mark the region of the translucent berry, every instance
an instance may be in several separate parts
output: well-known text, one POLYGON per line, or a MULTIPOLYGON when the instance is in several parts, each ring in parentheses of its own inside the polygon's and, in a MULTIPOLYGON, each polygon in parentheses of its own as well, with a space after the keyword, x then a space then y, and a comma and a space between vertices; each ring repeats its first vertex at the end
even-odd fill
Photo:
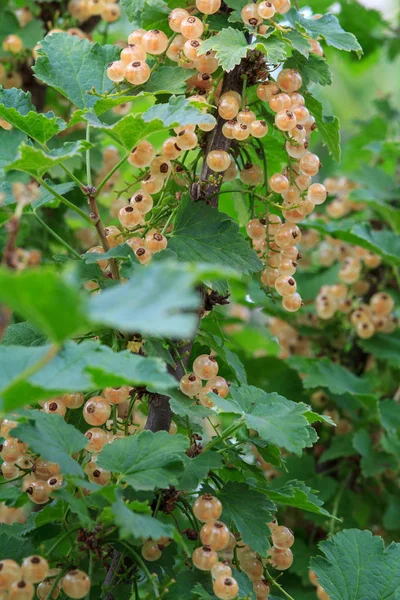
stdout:
POLYGON ((129 35, 128 40, 128 44, 140 44, 144 34, 146 33, 146 29, 136 29, 129 35))
POLYGON ((384 292, 378 292, 371 297, 370 302, 370 306, 373 312, 381 316, 388 316, 393 310, 395 305, 392 297, 388 293, 384 292))
POLYGON ((152 254, 149 249, 143 247, 139 247, 135 252, 135 254, 137 258, 141 264, 146 264, 151 260, 152 256, 152 254))
POLYGON ((187 58, 191 61, 195 61, 198 57, 198 53, 200 49, 201 45, 201 40, 199 39, 191 39, 186 41, 183 47, 183 52, 187 58))
POLYGON ((90 425, 97 426, 105 424, 109 418, 111 413, 111 407, 109 403, 105 399, 100 396, 94 396, 85 403, 83 410, 83 416, 85 421, 90 425))
POLYGON ((178 133, 177 138, 177 142, 180 149, 185 151, 190 150, 196 147, 198 142, 197 136, 194 132, 189 129, 183 129, 178 133))
POLYGON ((46 559, 38 555, 26 557, 23 561, 21 566, 22 570, 22 576, 24 580, 33 583, 39 583, 45 579, 49 571, 49 567, 48 563, 46 559))
POLYGON ((80 570, 72 570, 65 575, 62 580, 62 588, 66 595, 71 598, 76 599, 80 599, 85 597, 90 590, 91 584, 89 576, 84 572, 80 570))
POLYGON ((258 138, 263 138, 268 132, 268 127, 267 123, 263 120, 256 120, 251 123, 250 128, 250 132, 253 137, 258 138))
POLYGON ((9 438, 4 440, 0 446, 0 455, 3 461, 8 462, 16 462, 24 453, 26 448, 23 443, 19 442, 16 438, 9 438))
POLYGON ((211 389, 215 393, 222 397, 226 397, 229 392, 229 387, 227 382, 224 378, 220 376, 216 376, 209 379, 206 388, 211 389))
POLYGON ((218 104, 218 113, 220 117, 228 121, 234 119, 237 115, 239 111, 240 105, 236 99, 231 96, 223 95, 220 100, 218 104))
POLYGON ((292 276, 280 275, 277 279, 275 283, 275 288, 278 293, 282 296, 286 296, 296 293, 297 285, 295 280, 292 276))
POLYGON ((223 181, 226 182, 232 181, 236 179, 238 174, 238 168, 235 162, 233 160, 230 165, 226 171, 224 172, 223 181))
POLYGON ((204 354, 198 356, 193 363, 193 370, 196 375, 202 379, 207 380, 212 378, 217 375, 219 366, 214 356, 204 354))
POLYGON ((233 129, 233 138, 239 141, 243 141, 247 139, 250 135, 250 127, 242 123, 240 123, 236 122, 233 129))
POLYGON ((151 143, 146 140, 143 140, 134 148, 128 158, 128 162, 134 166, 141 169, 142 168, 148 167, 151 163, 155 156, 155 152, 154 148, 151 143))
POLYGON ((230 538, 230 532, 228 528, 225 524, 220 521, 211 521, 204 524, 200 532, 200 539, 204 546, 210 546, 212 550, 219 551, 223 549, 228 545, 230 538))
POLYGON ((285 175, 278 173, 273 175, 272 175, 269 180, 269 185, 272 191, 273 191, 280 194, 284 193, 288 190, 289 186, 289 181, 285 175))
POLYGON ((213 583, 213 590, 218 599, 223 600, 231 600, 237 597, 239 591, 239 587, 237 582, 234 578, 230 577, 220 576, 213 583))
POLYGON ((109 79, 113 82, 120 82, 124 80, 125 76, 125 65, 120 61, 115 61, 111 63, 110 63, 108 67, 106 72, 109 79))
MULTIPOLYGON (((259 85, 256 91, 257 95, 259 99, 265 102, 269 102, 275 95, 279 94, 280 90, 276 82, 272 81, 268 81, 260 84, 259 85)), ((291 107, 289 105, 287 108, 291 107)))
POLYGON ((183 376, 180 381, 179 384, 181 391, 186 395, 190 397, 195 397, 200 391, 201 393, 202 386, 200 377, 193 373, 190 373, 183 376))
POLYGON ((27 493, 31 501, 36 504, 44 504, 48 502, 49 498, 48 487, 46 482, 39 480, 31 481, 26 489, 26 493, 27 493))
POLYGON ((200 570, 205 571, 211 571, 212 567, 218 562, 218 554, 208 546, 202 546, 195 549, 192 555, 192 559, 194 566, 200 570))
POLYGON ((292 111, 287 109, 288 110, 283 110, 278 112, 275 116, 275 123, 279 130, 284 131, 289 131, 295 127, 297 123, 296 117, 292 111))
POLYGON ((222 505, 220 501, 215 497, 209 494, 205 494, 197 498, 193 506, 193 512, 195 516, 199 521, 204 522, 213 521, 218 520, 222 512, 222 505))
POLYGON ((168 46, 168 38, 164 32, 156 29, 145 32, 143 36, 141 42, 145 51, 146 52, 151 55, 158 55, 163 54, 166 50, 168 46))
POLYGON ((294 541, 294 536, 291 530, 284 526, 279 526, 275 528, 272 534, 272 541, 275 547, 280 549, 284 549, 289 548, 293 545, 294 541))
POLYGON ((285 310, 289 312, 295 312, 301 308, 302 304, 302 299, 299 293, 295 292, 294 294, 287 295, 282 298, 282 305, 285 310))
POLYGON ((35 594, 35 590, 33 584, 24 580, 20 580, 11 584, 8 596, 9 600, 32 600, 35 594))
POLYGON ((0 591, 4 591, 8 590, 12 583, 20 580, 21 576, 21 569, 19 565, 15 561, 8 559, 3 559, 0 563, 0 591))
POLYGON ((277 244, 279 248, 284 249, 288 248, 292 246, 301 241, 301 233, 299 229, 296 225, 289 223, 285 223, 279 227, 275 233, 274 238, 275 243, 277 244))
POLYGON ((291 109, 291 101, 290 96, 284 93, 279 93, 274 95, 269 102, 270 109, 274 112, 279 112, 291 109))
POLYGON ((215 14, 220 9, 221 5, 221 0, 196 0, 196 6, 199 12, 209 15, 211 14, 215 14))
POLYGON ((195 60, 194 63, 196 70, 202 73, 208 74, 210 75, 214 73, 219 67, 219 63, 216 57, 215 52, 209 51, 204 54, 199 55, 195 60))
POLYGON ((243 22, 254 27, 258 25, 263 21, 259 14, 257 4, 250 3, 244 6, 241 11, 241 15, 243 22))
POLYGON ((207 154, 206 160, 208 167, 212 170, 216 172, 221 172, 225 171, 229 167, 231 163, 231 159, 229 155, 226 151, 222 150, 213 150, 207 154))
POLYGON ((287 93, 292 93, 297 91, 301 88, 302 84, 302 78, 299 72, 294 69, 283 69, 279 74, 277 78, 277 82, 281 90, 287 93))
POLYGON ((315 176, 318 172, 320 168, 320 162, 318 156, 310 152, 306 152, 302 157, 299 162, 299 166, 302 173, 309 176, 315 176))
POLYGON ((145 239, 147 248, 154 254, 163 250, 166 249, 168 243, 166 237, 162 234, 157 232, 153 232, 147 234, 145 239))
POLYGON ((275 8, 272 2, 266 1, 265 0, 258 4, 258 12, 261 18, 264 19, 271 19, 275 14, 275 8))
POLYGON ((199 38, 203 35, 204 27, 202 21, 196 17, 190 16, 182 21, 180 31, 185 38, 190 39, 194 39, 199 38))
POLYGON ((84 401, 84 397, 82 393, 80 392, 74 392, 76 393, 72 393, 64 394, 61 398, 61 399, 65 406, 70 409, 75 409, 79 408, 83 405, 84 401))
POLYGON ((179 34, 181 30, 181 25, 183 20, 189 17, 189 13, 185 9, 181 8, 177 8, 172 10, 168 17, 169 26, 171 30, 179 34))
POLYGON ((4 478, 4 479, 9 480, 17 478, 20 474, 20 471, 14 462, 8 462, 4 461, 1 465, 0 468, 0 472, 4 478))
POLYGON ((17 54, 22 51, 23 47, 23 43, 20 37, 14 34, 11 34, 4 38, 2 45, 3 49, 5 52, 9 52, 13 54, 17 54))
POLYGON ((120 58, 120 62, 123 64, 124 68, 134 61, 146 61, 146 52, 142 44, 130 44, 121 51, 120 58))
POLYGON ((153 562, 158 560, 161 558, 162 552, 157 541, 149 540, 145 542, 142 547, 141 552, 144 559, 149 562, 153 562))
POLYGON ((58 399, 55 399, 44 402, 43 411, 50 414, 58 414, 64 417, 66 413, 66 407, 62 401, 58 399))
POLYGON ((266 235, 266 226, 264 222, 258 219, 251 219, 246 226, 246 230, 249 237, 254 240, 259 239, 265 239, 266 235))
POLYGON ((130 200, 130 204, 138 211, 143 215, 147 214, 148 212, 152 210, 153 206, 153 200, 150 194, 147 193, 143 190, 139 190, 134 193, 130 200))
POLYGON ((256 164, 247 163, 241 171, 240 176, 241 181, 246 185, 252 186, 256 186, 263 182, 264 177, 264 173, 260 165, 256 164))
POLYGON ((293 556, 292 552, 290 548, 284 549, 280 549, 273 547, 268 551, 269 557, 269 561, 273 567, 279 570, 286 570, 292 565, 293 561, 293 556))
POLYGON ((146 193, 151 194, 156 194, 161 191, 164 185, 164 178, 149 173, 142 181, 142 188, 146 193))
POLYGON ((119 387, 105 388, 102 394, 106 400, 108 402, 112 404, 119 404, 126 400, 129 396, 129 386, 123 386, 119 387))
POLYGON ((135 85, 141 85, 145 83, 150 77, 151 72, 149 65, 145 61, 135 60, 126 67, 125 73, 125 77, 130 84, 135 85))
POLYGON ((126 206, 121 208, 118 214, 118 218, 122 226, 129 229, 133 228, 140 224, 142 219, 142 214, 131 205, 126 206))
POLYGON ((212 567, 211 572, 211 573, 213 580, 214 580, 221 576, 226 577, 231 577, 232 573, 232 571, 229 565, 223 562, 218 562, 212 567))
POLYGON ((182 154, 182 149, 178 145, 178 137, 171 137, 163 142, 162 149, 162 153, 167 161, 176 159, 182 154))
POLYGON ((88 440, 88 443, 85 449, 90 452, 99 452, 107 442, 107 432, 99 428, 91 428, 85 432, 85 436, 88 440))

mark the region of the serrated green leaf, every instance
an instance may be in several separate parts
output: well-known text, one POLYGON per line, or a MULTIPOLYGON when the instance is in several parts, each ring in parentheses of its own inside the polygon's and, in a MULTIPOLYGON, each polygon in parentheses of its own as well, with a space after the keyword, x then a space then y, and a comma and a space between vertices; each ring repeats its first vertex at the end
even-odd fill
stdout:
POLYGON ((222 468, 223 462, 221 455, 211 451, 203 451, 197 456, 188 460, 185 469, 184 473, 179 483, 179 488, 187 491, 192 490, 197 488, 201 481, 205 479, 209 471, 215 469, 222 468))
POLYGON ((229 27, 222 30, 216 35, 211 37, 207 40, 203 41, 199 53, 201 55, 209 51, 215 51, 219 64, 223 70, 229 72, 246 56, 249 46, 243 31, 229 27))
POLYGON ((280 33, 282 40, 287 41, 295 50, 301 54, 306 58, 308 58, 310 54, 310 44, 307 38, 298 31, 294 29, 280 33))
POLYGON ((196 400, 188 398, 178 390, 172 390, 167 393, 170 397, 170 406, 173 413, 183 417, 188 417, 191 419, 199 419, 204 418, 213 414, 212 410, 197 403, 196 400))
POLYGON ((87 440, 85 436, 73 426, 66 423, 64 419, 59 415, 50 414, 39 411, 25 412, 27 419, 27 423, 20 423, 17 427, 12 430, 12 435, 22 441, 28 444, 31 450, 41 455, 42 459, 58 463, 63 474, 67 474, 75 476, 83 476, 83 471, 78 462, 70 456, 85 448, 87 444, 87 440))
POLYGON ((64 33, 54 33, 46 37, 41 43, 40 54, 36 60, 33 69, 37 78, 54 88, 68 99, 79 109, 92 108, 98 100, 98 96, 87 94, 94 88, 98 94, 103 94, 112 89, 114 84, 107 77, 106 70, 109 63, 119 58, 120 49, 116 46, 106 45, 102 46, 97 43, 90 42, 85 38, 81 38, 64 33))
POLYGON ((340 126, 339 119, 335 116, 327 116, 323 114, 323 109, 321 103, 310 95, 308 93, 305 97, 306 102, 306 106, 310 112, 314 117, 323 142, 328 148, 330 153, 336 162, 340 161, 341 148, 340 143, 340 126))
POLYGON ((82 114, 83 121, 85 120, 93 127, 102 131, 110 137, 117 143, 122 145, 125 149, 130 150, 136 146, 138 142, 148 137, 150 134, 162 131, 166 129, 161 120, 155 119, 150 122, 145 122, 141 115, 130 114, 117 121, 113 125, 108 125, 102 122, 94 115, 90 113, 82 114))
POLYGON ((36 549, 31 540, 23 535, 21 531, 23 526, 18 523, 11 525, 0 523, 0 560, 7 559, 16 560, 19 564, 28 555, 30 555, 34 553, 36 549))
POLYGON ((34 326, 27 322, 21 322, 19 323, 11 324, 6 330, 1 342, 4 345, 18 345, 28 347, 42 346, 47 341, 47 337, 41 334, 34 326))
POLYGON ((133 538, 152 539, 156 540, 164 536, 173 538, 176 532, 175 527, 171 524, 166 524, 161 522, 149 514, 143 512, 143 508, 138 506, 137 501, 128 506, 121 498, 118 498, 111 508, 114 516, 114 523, 118 526, 120 538, 122 539, 133 538), (137 511, 137 508, 141 508, 141 512, 137 511))
POLYGON ((285 16, 293 26, 298 26, 305 31, 311 37, 315 39, 321 36, 329 46, 332 46, 340 50, 349 51, 355 51, 358 55, 362 55, 362 49, 355 36, 351 33, 345 32, 341 26, 337 17, 330 13, 323 16, 317 19, 307 18, 292 8, 285 16))
POLYGON ((123 96, 98 98, 93 108, 94 113, 99 116, 109 110, 122 104, 131 103, 131 111, 136 114, 143 112, 152 106, 156 101, 155 96, 149 93, 142 92, 134 96, 129 95, 123 96))
POLYGON ((25 404, 34 404, 39 400, 53 397, 67 392, 80 391, 93 391, 107 387, 117 387, 123 385, 144 386, 164 392, 176 386, 174 378, 166 372, 166 365, 160 359, 143 357, 127 351, 117 353, 95 342, 86 340, 79 344, 67 342, 61 351, 47 364, 33 375, 20 379, 24 371, 33 367, 47 355, 53 347, 45 346, 30 348, 19 346, 0 346, 0 407, 9 411, 25 404))
POLYGON ((388 399, 381 402, 379 406, 381 417, 381 421, 383 426, 387 431, 392 432, 396 432, 400 427, 400 405, 394 400, 390 400, 388 399))
POLYGON ((157 488, 166 488, 170 485, 177 485, 179 476, 183 469, 186 461, 185 451, 188 445, 188 441, 186 437, 180 434, 173 436, 164 431, 153 433, 149 431, 143 431, 138 434, 127 438, 115 440, 112 444, 106 445, 98 456, 97 462, 99 466, 119 475, 120 479, 137 490, 153 490, 157 488))
POLYGON ((248 427, 257 431, 262 439, 297 454, 301 454, 303 448, 311 446, 310 442, 315 441, 315 430, 309 424, 305 414, 309 408, 304 404, 293 402, 275 393, 269 394, 253 386, 243 386, 231 385, 230 390, 231 398, 223 399, 213 394, 212 398, 216 405, 224 412, 230 412, 242 415, 248 427))
POLYGON ((301 481, 293 480, 294 481, 289 481, 282 487, 268 490, 268 497, 275 503, 295 507, 299 509, 326 516, 330 516, 330 514, 327 510, 323 508, 323 501, 315 495, 314 491, 308 486, 301 481))
POLYGON ((174 231, 169 243, 169 248, 175 252, 180 261, 196 261, 218 264, 228 268, 239 270, 246 274, 257 272, 262 269, 262 264, 255 252, 251 249, 243 236, 239 231, 237 224, 229 217, 204 203, 182 202, 180 206, 176 217, 174 231))
POLYGON ((85 316, 84 301, 75 288, 65 282, 59 274, 49 267, 16 272, 5 269, 0 269, 0 301, 8 306, 29 321, 48 337, 56 342, 61 342, 79 331, 84 331, 87 326, 87 320, 85 316))
POLYGON ((331 85, 332 81, 332 74, 326 61, 324 58, 314 54, 311 54, 307 57, 295 50, 290 58, 285 61, 284 67, 298 70, 302 76, 303 82, 303 86, 308 87, 311 82, 316 83, 322 86, 331 85))
POLYGON ((197 71, 183 68, 178 66, 159 66, 152 75, 149 81, 145 84, 144 89, 147 92, 153 93, 156 95, 165 93, 174 94, 184 94, 187 90, 187 86, 186 81, 192 76, 197 73, 197 71))
POLYGON ((268 62, 272 63, 276 63, 284 61, 290 53, 291 49, 290 46, 275 36, 270 36, 258 34, 256 37, 257 41, 250 45, 249 48, 253 49, 255 48, 265 54, 268 62))
POLYGON ((148 109, 142 116, 144 121, 148 123, 154 120, 158 120, 162 121, 163 125, 168 128, 179 125, 198 124, 203 123, 212 124, 215 122, 212 115, 205 114, 188 99, 183 96, 171 96, 167 103, 158 104, 148 109))
POLYGON ((37 113, 35 108, 31 101, 31 94, 20 89, 13 88, 11 89, 0 89, 0 117, 4 119, 33 139, 41 143, 45 143, 51 138, 65 128, 66 124, 62 119, 55 117, 53 113, 37 113))
POLYGON ((373 477, 382 473, 388 469, 396 468, 396 461, 394 457, 379 450, 373 448, 371 439, 369 434, 366 429, 361 429, 353 436, 353 446, 357 452, 361 455, 361 468, 362 472, 365 477, 373 477))
POLYGON ((270 533, 267 523, 273 519, 273 513, 276 509, 275 505, 263 494, 249 487, 247 484, 235 482, 228 482, 217 495, 223 506, 223 510, 221 518, 228 526, 231 521, 242 535, 243 541, 262 556, 265 557, 269 546, 268 538, 270 533), (258 518, 254 518, 256 514, 258 518))
POLYGON ((389 335, 381 334, 376 334, 371 338, 364 340, 360 340, 359 344, 367 353, 371 354, 381 360, 385 360, 397 367, 399 362, 400 350, 400 332, 395 332, 389 335))
MULTIPOLYGON (((2 150, 0 157, 0 168, 4 168, 15 159, 18 149, 22 142, 27 142, 27 137, 23 132, 16 129, 9 131, 0 128, 0 146, 2 150)), ((11 187, 8 182, 3 182, 7 185, 11 187)))
POLYGON ((68 159, 78 156, 90 147, 85 141, 81 140, 75 142, 66 142, 62 147, 46 152, 42 149, 36 148, 23 142, 19 145, 17 157, 13 156, 13 160, 5 165, 5 170, 18 170, 26 172, 35 177, 40 177, 51 168, 60 163, 64 162, 68 159))
POLYGON ((383 539, 373 534, 369 531, 361 531, 353 529, 343 531, 318 545, 325 557, 316 557, 311 559, 311 568, 317 575, 318 581, 332 600, 393 600, 397 600, 400 586, 400 571, 398 567, 400 559, 400 544, 394 543, 385 548, 383 539))
POLYGON ((320 463, 326 462, 330 460, 354 455, 354 447, 352 441, 352 434, 348 434, 350 435, 345 435, 334 437, 331 442, 329 447, 325 450, 319 460, 320 463))
POLYGON ((197 319, 195 312, 199 304, 199 298, 194 289, 194 275, 182 269, 175 263, 160 262, 151 264, 145 268, 138 266, 135 270, 133 276, 128 282, 103 291, 89 301, 89 314, 92 321, 121 329, 125 331, 139 332, 156 336, 190 336, 195 330, 197 319))

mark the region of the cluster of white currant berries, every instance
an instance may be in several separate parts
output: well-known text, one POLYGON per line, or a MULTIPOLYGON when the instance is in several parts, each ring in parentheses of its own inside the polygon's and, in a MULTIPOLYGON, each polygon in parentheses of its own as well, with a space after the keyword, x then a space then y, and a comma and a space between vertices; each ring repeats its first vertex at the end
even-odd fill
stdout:
POLYGON ((283 320, 276 317, 271 317, 268 322, 268 328, 272 335, 276 337, 280 346, 279 358, 285 359, 292 355, 299 355, 308 357, 312 357, 312 347, 311 340, 303 335, 301 335, 295 327, 283 320))
POLYGON ((348 194, 358 186, 356 184, 345 177, 328 177, 323 182, 328 192, 329 196, 333 198, 326 207, 326 212, 329 217, 336 219, 342 218, 354 210, 356 212, 365 209, 365 204, 351 200, 348 194))
POLYGON ((105 21, 109 23, 115 22, 120 16, 120 7, 117 0, 71 0, 68 4, 68 9, 71 16, 79 22, 83 22, 94 16, 100 16, 105 21))
POLYGON ((308 572, 310 582, 316 587, 316 594, 318 599, 321 600, 330 600, 330 598, 328 594, 327 593, 318 582, 318 579, 314 571, 310 570, 309 569, 309 574, 308 572))
POLYGON ((181 378, 179 385, 182 392, 189 397, 198 399, 203 406, 210 407, 215 406, 208 394, 213 393, 222 397, 226 397, 229 392, 229 385, 225 378, 218 376, 219 366, 214 354, 201 354, 193 361, 193 372, 187 373, 181 378), (205 386, 202 385, 205 380, 205 386))
POLYGON ((318 251, 318 261, 323 266, 331 266, 337 261, 342 262, 343 266, 339 273, 339 277, 342 282, 350 284, 358 281, 362 273, 363 265, 368 270, 373 270, 380 266, 382 258, 378 255, 361 247, 355 246, 327 236, 319 246, 318 251))
POLYGON ((219 552, 232 550, 236 543, 236 539, 225 524, 219 520, 222 513, 222 504, 217 498, 209 494, 205 494, 197 498, 193 506, 193 512, 196 518, 204 524, 201 529, 200 534, 201 546, 195 549, 192 555, 192 559, 194 566, 200 570, 211 572, 213 583, 213 590, 218 599, 225 600, 231 600, 237 597, 239 590, 238 582, 232 577, 232 570, 228 563, 219 561, 218 551, 219 552))
POLYGON ((291 9, 291 4, 290 0, 264 0, 259 3, 251 3, 247 4, 242 8, 241 13, 242 20, 245 24, 257 29, 262 34, 266 32, 267 26, 263 24, 264 19, 268 21, 278 14, 282 15, 287 13, 291 9))
POLYGON ((32 600, 36 595, 39 600, 44 600, 48 598, 50 593, 52 598, 57 598, 62 590, 69 598, 78 599, 84 598, 90 590, 91 584, 89 576, 85 572, 78 570, 73 570, 60 577, 60 569, 50 569, 47 560, 43 557, 38 555, 34 555, 25 558, 20 566, 15 560, 7 559, 0 561, 0 594, 7 594, 0 596, 12 600, 32 600), (34 585, 38 583, 36 590, 34 585), (56 577, 58 581, 54 584, 56 577))
POLYGON ((337 284, 322 287, 316 299, 316 310, 319 318, 326 320, 333 318, 336 312, 340 312, 344 314, 350 314, 350 322, 354 326, 356 334, 363 339, 367 339, 371 337, 376 333, 392 333, 398 326, 398 320, 396 316, 393 312, 395 307, 393 298, 386 292, 377 292, 369 299, 369 304, 363 303, 359 297, 350 291, 346 285, 342 284, 337 284))

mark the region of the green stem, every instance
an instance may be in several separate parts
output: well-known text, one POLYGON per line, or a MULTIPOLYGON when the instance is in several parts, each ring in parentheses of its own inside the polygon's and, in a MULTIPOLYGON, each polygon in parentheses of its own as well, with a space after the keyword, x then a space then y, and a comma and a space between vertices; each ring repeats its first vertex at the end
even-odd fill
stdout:
POLYGON ((329 534, 333 535, 335 528, 335 523, 340 505, 343 493, 347 486, 350 478, 348 475, 342 483, 334 499, 332 510, 332 513, 329 524, 329 534))
POLYGON ((32 211, 34 212, 32 213, 36 219, 48 233, 52 236, 61 244, 75 257, 80 260, 82 260, 81 256, 64 240, 50 227, 42 220, 39 216, 36 211, 32 211))
POLYGON ((77 184, 80 189, 81 189, 85 186, 84 185, 73 173, 73 172, 68 169, 64 164, 60 164, 61 168, 63 169, 65 173, 67 173, 70 178, 77 184))
POLYGON ((93 223, 89 215, 82 210, 71 202, 62 196, 50 186, 41 178, 36 179, 40 184, 42 186, 50 192, 53 196, 59 200, 64 204, 77 213, 87 222, 93 225, 93 223))
POLYGON ((209 450, 218 444, 234 434, 237 430, 241 428, 244 423, 243 417, 239 421, 234 423, 220 434, 220 436, 215 438, 208 443, 202 452, 209 450))
POLYGON ((22 382, 38 371, 55 357, 60 349, 60 345, 54 344, 49 349, 47 353, 42 356, 42 358, 32 365, 31 365, 24 370, 7 385, 0 390, 0 396, 4 396, 8 391, 18 383, 22 382))
POLYGON ((167 220, 161 231, 161 234, 164 234, 171 222, 175 215, 177 211, 177 208, 172 211, 167 220))
POLYGON ((65 532, 51 547, 47 552, 47 556, 51 558, 52 560, 52 554, 59 544, 65 539, 73 533, 81 528, 81 526, 77 526, 65 532))
MULTIPOLYGON (((90 149, 89 149, 87 150, 86 151, 86 168, 87 184, 88 186, 92 185, 91 168, 91 162, 90 149)), ((91 124, 87 123, 86 130, 86 140, 89 144, 90 142, 90 125, 91 124)))
POLYGON ((104 178, 97 187, 97 193, 99 193, 104 186, 112 176, 122 165, 127 159, 129 157, 130 153, 131 152, 127 152, 122 159, 118 162, 104 178))
POLYGON ((267 578, 271 584, 278 588, 281 593, 289 600, 294 600, 294 598, 282 588, 282 587, 270 574, 266 568, 265 567, 264 572, 266 574, 267 578))
POLYGON ((154 578, 150 573, 146 565, 142 559, 134 549, 130 546, 124 542, 120 541, 120 544, 127 548, 132 555, 134 559, 144 572, 148 579, 152 584, 153 589, 155 597, 158 598, 160 597, 159 591, 154 579, 154 578))
POLYGON ((53 597, 53 592, 54 592, 56 588, 58 583, 63 576, 64 575, 64 571, 61 570, 54 579, 54 580, 50 589, 45 599, 46 600, 51 600, 53 597))

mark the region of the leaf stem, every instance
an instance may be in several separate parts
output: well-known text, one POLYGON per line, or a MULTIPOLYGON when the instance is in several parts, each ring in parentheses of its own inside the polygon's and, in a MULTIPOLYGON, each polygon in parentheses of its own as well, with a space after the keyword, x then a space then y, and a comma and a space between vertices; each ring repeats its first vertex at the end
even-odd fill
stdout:
POLYGON ((130 153, 131 152, 127 152, 118 162, 110 171, 104 178, 97 187, 97 192, 99 193, 104 186, 112 176, 122 165, 127 159, 129 157, 130 153))
MULTIPOLYGON (((87 185, 90 186, 92 185, 91 166, 91 162, 90 149, 86 149, 86 169, 87 185)), ((90 142, 90 125, 91 124, 87 123, 86 130, 86 140, 89 144, 90 142)))
POLYGON ((47 552, 47 556, 52 559, 52 554, 59 544, 70 535, 75 531, 79 530, 82 526, 77 526, 65 532, 51 547, 47 552))
POLYGON ((55 190, 50 186, 41 178, 39 177, 37 180, 40 184, 42 186, 46 189, 56 198, 71 209, 78 213, 84 220, 92 225, 93 223, 89 215, 88 215, 82 210, 71 202, 62 196, 55 190))
POLYGON ((271 584, 278 588, 281 593, 289 600, 294 600, 294 599, 290 594, 286 592, 283 588, 270 574, 267 568, 264 568, 264 572, 267 578, 271 584))
POLYGON ((133 548, 124 542, 120 541, 121 544, 128 549, 128 551, 132 554, 134 559, 144 572, 146 576, 151 583, 153 588, 155 597, 158 598, 160 597, 159 591, 154 579, 154 576, 152 576, 143 560, 133 548))
POLYGON ((223 431, 220 436, 213 439, 206 445, 203 452, 208 450, 215 446, 219 443, 223 441, 234 433, 243 426, 244 422, 243 416, 239 421, 235 421, 232 425, 223 431))
POLYGON ((39 216, 36 211, 33 211, 33 215, 36 219, 48 233, 52 236, 61 244, 76 258, 80 260, 82 260, 81 256, 64 240, 49 226, 42 220, 39 216))
POLYGON ((53 581, 52 585, 47 595, 46 596, 45 600, 51 600, 53 597, 53 592, 54 592, 56 588, 58 583, 63 576, 64 575, 64 571, 61 570, 56 576, 53 581))

